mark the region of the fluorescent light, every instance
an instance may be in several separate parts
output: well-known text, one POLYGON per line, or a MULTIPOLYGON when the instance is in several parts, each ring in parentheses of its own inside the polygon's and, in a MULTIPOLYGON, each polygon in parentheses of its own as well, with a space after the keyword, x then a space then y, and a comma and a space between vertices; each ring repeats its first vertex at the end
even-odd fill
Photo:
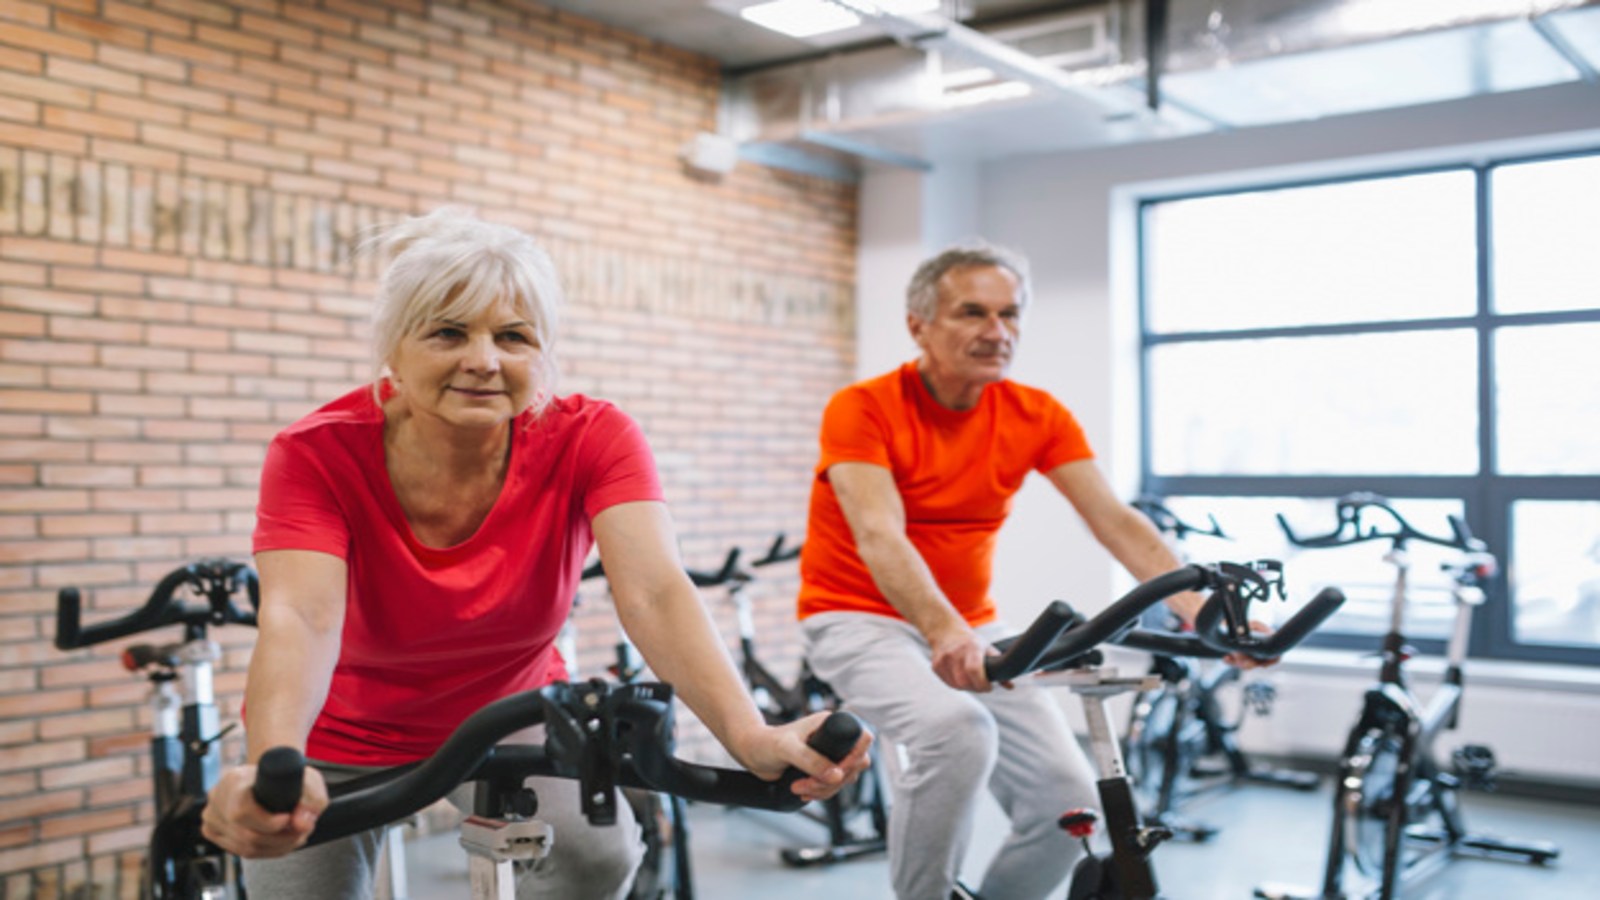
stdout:
POLYGON ((860 25, 860 17, 846 9, 827 0, 774 0, 741 9, 740 16, 748 21, 793 37, 803 38, 860 25))
POLYGON ((996 101, 1029 96, 1034 91, 1030 85, 1015 81, 1004 81, 955 91, 947 91, 943 96, 945 106, 949 108, 972 106, 996 101))
POLYGON ((753 23, 793 37, 804 38, 854 27, 861 24, 861 14, 869 16, 883 14, 903 15, 934 11, 940 7, 940 0, 841 0, 773 0, 742 8, 739 13, 741 17, 753 23))

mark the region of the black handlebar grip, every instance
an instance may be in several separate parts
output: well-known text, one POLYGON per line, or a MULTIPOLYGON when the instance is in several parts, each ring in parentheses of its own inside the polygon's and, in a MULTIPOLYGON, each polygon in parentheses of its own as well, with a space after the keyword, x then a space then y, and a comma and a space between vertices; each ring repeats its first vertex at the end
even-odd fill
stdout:
POLYGON ((56 635, 54 641, 56 648, 62 650, 69 650, 79 647, 81 619, 81 596, 76 588, 68 587, 60 590, 58 594, 56 635))
POLYGON ((305 759, 301 752, 291 747, 276 747, 266 751, 258 760, 253 792, 257 803, 271 813, 291 812, 298 803, 301 795, 305 765, 305 759))
POLYGON ((992 682, 1010 681, 1031 670, 1060 634, 1078 619, 1070 605, 1060 600, 1055 600, 998 656, 989 656, 984 661, 986 676, 992 682))
MULTIPOLYGON (((807 739, 806 743, 812 749, 835 762, 842 760, 854 748, 863 730, 861 722, 851 713, 837 709, 807 739)), ((791 765, 778 780, 784 794, 792 794, 792 785, 807 775, 791 765)))
POLYGON ((1339 609, 1346 599, 1345 594, 1336 587, 1327 587, 1322 590, 1297 614, 1264 641, 1261 651, 1265 657, 1275 658, 1293 648, 1339 609))
POLYGON ((840 710, 832 713, 810 736, 806 742, 809 747, 833 761, 838 762, 848 755, 859 740, 863 730, 862 723, 851 713, 840 710))

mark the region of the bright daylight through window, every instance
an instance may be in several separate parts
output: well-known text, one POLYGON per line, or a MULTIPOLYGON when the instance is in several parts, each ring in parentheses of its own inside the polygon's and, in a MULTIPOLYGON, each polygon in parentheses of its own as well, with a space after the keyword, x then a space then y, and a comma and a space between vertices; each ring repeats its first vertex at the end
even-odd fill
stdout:
MULTIPOLYGON (((1600 368, 1594 360, 1600 325, 1600 153, 1585 153, 1204 195, 1147 199, 1140 219, 1144 458, 1143 487, 1185 515, 1215 514, 1234 541, 1204 548, 1215 558, 1284 558, 1302 597, 1324 584, 1341 585, 1352 598, 1329 629, 1333 645, 1367 648, 1386 627, 1393 573, 1376 543, 1298 552, 1283 535, 1279 514, 1301 535, 1328 533, 1336 524, 1333 498, 1360 490, 1386 495, 1413 526, 1448 538, 1450 514, 1461 515, 1501 562, 1470 648, 1474 656, 1600 664, 1600 368)), ((1407 632, 1426 642, 1443 640, 1450 620, 1444 548, 1410 545, 1412 596, 1407 632)))

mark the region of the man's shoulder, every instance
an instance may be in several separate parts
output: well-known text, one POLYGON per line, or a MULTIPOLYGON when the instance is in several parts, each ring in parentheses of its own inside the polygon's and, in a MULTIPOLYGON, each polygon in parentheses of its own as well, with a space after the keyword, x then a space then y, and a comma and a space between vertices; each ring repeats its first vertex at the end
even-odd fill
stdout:
POLYGON ((902 384, 906 367, 902 365, 881 374, 857 381, 841 389, 834 394, 835 399, 848 396, 892 397, 903 393, 902 384))
POLYGON ((1007 378, 995 383, 991 387, 997 395, 1013 404, 1036 410, 1065 409, 1064 405, 1047 390, 1007 378))

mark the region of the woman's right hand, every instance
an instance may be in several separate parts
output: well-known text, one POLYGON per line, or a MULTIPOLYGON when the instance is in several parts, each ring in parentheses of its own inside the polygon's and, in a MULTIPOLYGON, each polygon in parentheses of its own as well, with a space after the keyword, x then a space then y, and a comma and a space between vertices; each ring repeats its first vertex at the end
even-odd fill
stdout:
POLYGON ((327 790, 321 773, 310 767, 306 768, 300 801, 292 812, 272 813, 257 804, 253 792, 256 769, 255 765, 244 765, 226 771, 211 791, 202 818, 202 833, 208 840, 243 858, 268 858, 286 855, 303 844, 312 832, 318 816, 329 804, 327 790))

